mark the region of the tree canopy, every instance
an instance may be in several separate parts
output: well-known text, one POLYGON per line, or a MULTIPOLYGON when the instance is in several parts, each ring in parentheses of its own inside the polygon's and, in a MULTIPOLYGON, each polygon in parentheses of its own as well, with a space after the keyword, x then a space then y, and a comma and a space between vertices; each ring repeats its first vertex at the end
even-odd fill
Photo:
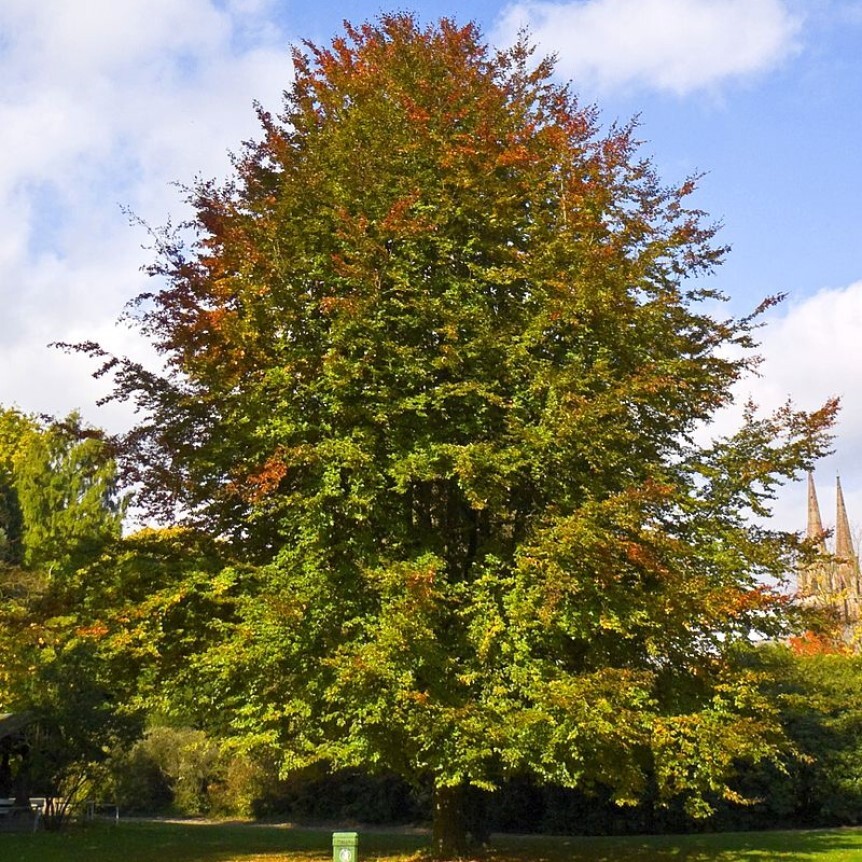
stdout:
POLYGON ((781 598, 762 584, 787 570, 795 539, 757 526, 777 486, 823 453, 835 404, 809 415, 787 408, 764 418, 750 408, 738 433, 703 445, 702 427, 732 400, 732 386, 753 367, 755 315, 741 319, 716 317, 717 294, 704 278, 726 254, 705 216, 688 203, 696 180, 667 186, 639 150, 635 123, 603 129, 597 112, 553 80, 551 61, 536 62, 526 41, 495 54, 475 27, 446 20, 424 28, 408 15, 384 15, 377 23, 347 28, 326 49, 309 44, 294 53, 295 74, 279 116, 260 110, 262 138, 243 147, 232 182, 199 181, 189 192, 195 216, 182 230, 158 233, 157 289, 137 299, 137 321, 166 360, 163 372, 106 355, 93 343, 79 347, 105 359, 100 372, 114 374, 113 397, 135 401, 145 416, 124 441, 125 467, 153 512, 182 516, 231 542, 234 554, 255 566, 223 643, 208 648, 199 670, 243 743, 278 748, 288 770, 318 760, 386 767, 435 785, 435 846, 443 854, 460 850, 465 825, 459 814, 464 787, 491 788, 500 777, 525 770, 568 786, 604 783, 622 805, 652 786, 663 799, 683 793, 697 811, 726 794, 735 761, 768 757, 781 743, 780 727, 760 691, 757 675, 732 662, 734 643, 779 629, 781 598))
POLYGON ((117 673, 117 663, 106 662, 84 624, 88 609, 75 582, 83 566, 94 561, 119 538, 124 506, 110 447, 100 433, 83 425, 74 413, 61 422, 44 422, 14 410, 0 408, 0 712, 21 711, 30 716, 28 757, 19 765, 16 783, 23 798, 34 789, 71 799, 88 776, 90 763, 106 756, 109 742, 134 733, 140 721, 123 713, 118 692, 125 685, 127 695, 134 681, 117 673))
POLYGON ((0 408, 0 561, 49 574, 71 571, 98 552, 101 547, 119 536, 125 507, 125 499, 120 492, 112 454, 101 432, 85 427, 74 413, 62 421, 44 424, 17 411, 0 408))

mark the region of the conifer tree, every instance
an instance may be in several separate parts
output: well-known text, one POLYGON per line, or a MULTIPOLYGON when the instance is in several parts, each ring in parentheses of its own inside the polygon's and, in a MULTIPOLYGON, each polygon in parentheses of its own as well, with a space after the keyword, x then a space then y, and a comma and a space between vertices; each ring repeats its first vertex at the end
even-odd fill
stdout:
POLYGON ((15 410, 0 409, 0 560, 47 574, 60 569, 70 570, 96 556, 103 545, 119 537, 125 502, 119 488, 115 464, 102 433, 84 426, 75 412, 63 420, 45 425, 15 410))
POLYGON ((17 454, 36 426, 32 420, 17 411, 0 408, 0 565, 15 565, 21 563, 21 538, 22 528, 20 508, 15 487, 14 467, 17 454))
MULTIPOLYGON (((20 764, 19 792, 34 792, 63 797, 48 824, 57 825, 63 821, 76 792, 84 789, 93 761, 105 758, 111 745, 136 733, 141 718, 128 701, 133 678, 116 673, 130 665, 126 657, 103 650, 97 636, 103 627, 87 618, 96 583, 81 588, 81 570, 96 561, 103 551, 119 539, 124 503, 118 489, 115 465, 101 432, 84 427, 75 414, 60 422, 45 423, 14 410, 0 409, 0 712, 27 712, 32 720, 29 731, 36 739, 26 768, 20 764)), ((105 604, 105 594, 95 600, 105 604)))
POLYGON ((125 504, 119 489, 115 463, 101 434, 84 428, 75 413, 63 421, 31 433, 16 457, 13 474, 16 494, 22 522, 22 560, 25 567, 50 573, 62 570, 72 571, 96 556, 101 548, 119 537, 125 504))

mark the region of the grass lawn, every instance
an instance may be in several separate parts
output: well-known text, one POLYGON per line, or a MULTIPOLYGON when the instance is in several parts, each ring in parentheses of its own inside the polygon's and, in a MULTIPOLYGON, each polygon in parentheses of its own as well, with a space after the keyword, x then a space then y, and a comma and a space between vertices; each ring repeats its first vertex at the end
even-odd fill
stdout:
MULTIPOLYGON (((305 862, 331 860, 331 833, 268 825, 128 822, 116 826, 103 824, 58 834, 0 834, 0 861, 5 862, 305 862)), ((696 862, 741 860, 745 862, 809 862, 845 862, 862 859, 862 830, 816 830, 800 832, 736 833, 693 836, 667 836, 628 838, 584 838, 495 836, 488 858, 491 862, 696 862)), ((428 839, 423 835, 360 831, 360 862, 402 862, 422 850, 428 839)))

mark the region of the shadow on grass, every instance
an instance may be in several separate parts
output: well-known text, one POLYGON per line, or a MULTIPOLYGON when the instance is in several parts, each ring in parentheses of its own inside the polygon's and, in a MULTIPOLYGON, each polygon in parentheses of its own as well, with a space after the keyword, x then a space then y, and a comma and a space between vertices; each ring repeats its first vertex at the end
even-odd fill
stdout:
POLYGON ((730 833, 612 838, 551 837, 547 836, 499 836, 495 856, 514 862, 619 862, 765 862, 770 859, 779 862, 842 862, 862 859, 862 832, 849 829, 830 830, 730 833))

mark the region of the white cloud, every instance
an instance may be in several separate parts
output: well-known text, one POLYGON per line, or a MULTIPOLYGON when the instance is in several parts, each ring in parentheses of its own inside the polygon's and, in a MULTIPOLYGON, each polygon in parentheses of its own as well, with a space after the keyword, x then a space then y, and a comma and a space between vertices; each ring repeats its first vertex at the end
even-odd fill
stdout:
POLYGON ((654 89, 684 94, 771 69, 796 50, 800 22, 781 0, 596 0, 572 0, 566 4, 544 0, 524 0, 506 8, 493 35, 497 44, 512 44, 519 29, 526 26, 543 51, 558 53, 558 71, 574 80, 579 89, 586 86, 603 91, 622 88, 654 89))
MULTIPOLYGON (((761 353, 764 358, 760 377, 748 380, 740 389, 741 400, 749 396, 765 409, 774 409, 790 398, 799 408, 814 410, 832 396, 841 397, 841 409, 836 429, 835 454, 823 460, 816 469, 825 525, 833 524, 835 474, 841 475, 851 523, 862 527, 862 477, 858 468, 862 462, 862 388, 858 365, 859 346, 862 335, 862 280, 844 288, 823 290, 812 296, 781 309, 761 332, 761 353)), ((776 507, 776 522, 784 529, 805 529, 805 486, 800 483, 787 489, 781 496, 776 507)))
POLYGON ((795 302, 770 320, 761 332, 761 351, 764 356, 761 379, 757 383, 757 396, 762 403, 775 407, 789 396, 809 410, 820 405, 830 396, 836 395, 842 398, 841 432, 862 444, 862 391, 860 387, 858 366, 859 342, 862 335, 862 280, 844 288, 823 290, 801 301, 795 302))
POLYGON ((135 343, 127 331, 112 325, 126 301, 145 286, 138 268, 150 258, 139 246, 147 237, 130 227, 119 206, 125 205, 155 225, 183 214, 183 204, 172 181, 191 182, 195 176, 225 176, 229 171, 228 152, 258 133, 253 100, 277 110, 292 73, 287 37, 275 25, 268 0, 122 0, 87 0, 86 4, 57 0, 4 0, 0 7, 0 129, 0 304, 0 404, 17 403, 23 410, 63 412, 80 405, 94 421, 108 421, 91 408, 96 397, 105 391, 88 380, 83 362, 47 349, 47 342, 101 337, 119 351, 135 343))

